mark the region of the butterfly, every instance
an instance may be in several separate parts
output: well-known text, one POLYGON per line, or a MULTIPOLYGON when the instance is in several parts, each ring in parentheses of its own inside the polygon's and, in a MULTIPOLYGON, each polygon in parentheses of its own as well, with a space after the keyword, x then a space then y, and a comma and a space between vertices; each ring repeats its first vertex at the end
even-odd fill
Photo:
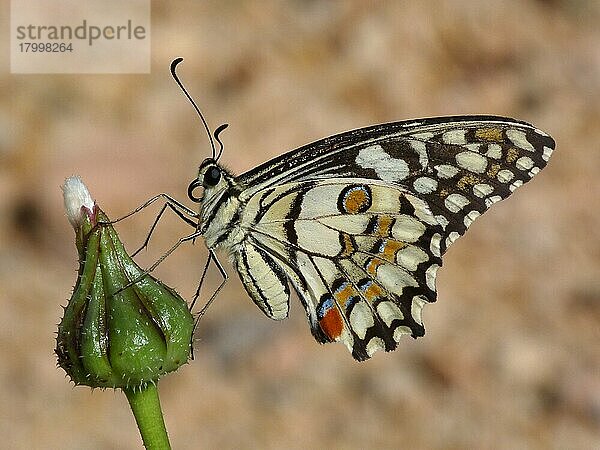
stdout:
POLYGON ((545 167, 555 147, 555 142, 549 135, 527 123, 509 118, 492 116, 453 116, 395 122, 358 129, 322 139, 279 156, 237 177, 218 162, 220 153, 204 160, 188 190, 189 198, 200 204, 194 237, 203 237, 212 256, 217 249, 223 249, 231 260, 248 295, 267 317, 278 320, 288 317, 291 289, 297 293, 305 309, 312 334, 319 343, 342 342, 357 361, 368 359, 378 350, 393 351, 404 334, 416 338, 424 335, 422 310, 425 305, 436 301, 436 275, 448 248, 492 205, 506 198, 545 167), (193 193, 199 188, 203 189, 199 198, 193 193))

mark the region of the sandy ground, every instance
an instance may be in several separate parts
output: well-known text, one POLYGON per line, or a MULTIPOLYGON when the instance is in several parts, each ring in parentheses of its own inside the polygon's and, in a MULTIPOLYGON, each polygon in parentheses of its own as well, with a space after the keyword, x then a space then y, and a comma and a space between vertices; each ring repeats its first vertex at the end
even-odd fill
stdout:
MULTIPOLYGON (((532 122, 553 135, 558 147, 547 169, 532 182, 480 219, 446 256, 438 278, 438 303, 425 309, 426 336, 416 342, 408 338, 398 350, 357 364, 340 344, 320 346, 312 339, 300 304, 295 299, 290 318, 280 323, 267 320, 248 298, 235 275, 205 317, 197 333, 196 360, 161 382, 161 395, 173 446, 177 449, 214 448, 597 448, 600 438, 600 52, 600 4, 594 0, 392 2, 388 1, 260 1, 153 3, 151 75, 10 75, 5 56, 0 79, 0 420, 1 447, 69 449, 140 448, 140 440, 122 394, 73 387, 55 365, 53 333, 75 280, 77 263, 72 231, 64 215, 60 186, 66 175, 81 174, 108 215, 119 217, 155 193, 168 192, 181 199, 208 147, 202 126, 168 74, 169 61, 176 56, 186 56, 180 72, 213 127, 228 121, 223 160, 237 174, 282 152, 333 133, 380 122, 439 115, 481 113, 508 115, 532 122)), ((206 253, 201 243, 183 248, 156 271, 159 276, 189 298, 194 291, 206 253)), ((188 230, 172 217, 162 223, 149 251, 139 259, 147 265, 188 230)), ((142 241, 156 211, 149 211, 119 226, 123 239, 132 250, 142 241)), ((212 272, 208 283, 214 287, 219 279, 212 272)), ((3 26, 9 22, 4 6, 3 26)))

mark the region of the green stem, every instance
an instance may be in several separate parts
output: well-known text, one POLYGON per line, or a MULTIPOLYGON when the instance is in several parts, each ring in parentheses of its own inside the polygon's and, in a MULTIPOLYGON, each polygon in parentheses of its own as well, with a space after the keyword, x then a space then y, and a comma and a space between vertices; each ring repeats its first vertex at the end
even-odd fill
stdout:
POLYGON ((123 389, 126 395, 133 413, 145 447, 148 450, 169 450, 171 449, 161 409, 157 386, 151 383, 144 388, 135 390, 126 388, 123 389))

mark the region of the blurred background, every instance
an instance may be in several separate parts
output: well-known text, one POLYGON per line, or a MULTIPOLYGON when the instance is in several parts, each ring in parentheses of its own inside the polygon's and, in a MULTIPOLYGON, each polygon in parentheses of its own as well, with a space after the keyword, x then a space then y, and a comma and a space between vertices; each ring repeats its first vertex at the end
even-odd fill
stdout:
MULTIPOLYGON (((113 218, 121 216, 158 192, 166 192, 185 202, 186 188, 210 149, 200 121, 171 78, 167 67, 174 56, 186 57, 178 72, 213 127, 228 121, 223 161, 237 174, 283 152, 331 134, 375 123, 428 116, 483 113, 506 115, 531 122, 557 139, 557 149, 547 168, 533 182, 483 216, 448 253, 438 277, 438 303, 425 308, 426 337, 405 340, 394 353, 378 353, 368 362, 356 363, 342 344, 318 345, 311 336, 303 310, 294 296, 290 319, 270 322, 250 301, 229 265, 230 281, 197 330, 196 360, 160 382, 163 406, 173 448, 598 448, 600 437, 600 47, 600 3, 594 0, 421 1, 417 2, 291 0, 252 2, 152 2, 152 73, 147 75, 10 75, 6 52, 0 77, 0 432, 3 448, 134 449, 142 447, 124 396, 119 392, 74 388, 55 365, 54 332, 76 278, 77 260, 73 232, 64 214, 60 186, 67 175, 81 174, 100 205, 113 218)), ((189 299, 194 292, 206 254, 202 242, 184 246, 157 270, 158 276, 189 299)), ((162 221, 149 249, 138 258, 148 265, 189 229, 171 216, 162 221)), ((158 208, 151 209, 117 226, 131 251, 142 242, 158 208)), ((8 6, 2 5, 2 26, 9 24, 8 6)), ((220 280, 211 272, 206 292, 220 280)))

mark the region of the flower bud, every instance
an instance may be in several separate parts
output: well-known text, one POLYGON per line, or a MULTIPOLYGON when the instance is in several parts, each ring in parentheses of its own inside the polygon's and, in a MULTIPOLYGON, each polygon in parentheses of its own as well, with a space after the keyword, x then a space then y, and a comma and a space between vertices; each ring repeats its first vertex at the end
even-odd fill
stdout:
POLYGON ((75 383, 93 387, 134 388, 155 382, 164 374, 175 370, 190 359, 194 321, 186 302, 173 290, 142 270, 126 252, 107 216, 100 210, 79 178, 70 177, 63 187, 68 218, 76 231, 76 243, 79 254, 79 271, 73 294, 66 307, 58 331, 56 352, 59 364, 75 383))

